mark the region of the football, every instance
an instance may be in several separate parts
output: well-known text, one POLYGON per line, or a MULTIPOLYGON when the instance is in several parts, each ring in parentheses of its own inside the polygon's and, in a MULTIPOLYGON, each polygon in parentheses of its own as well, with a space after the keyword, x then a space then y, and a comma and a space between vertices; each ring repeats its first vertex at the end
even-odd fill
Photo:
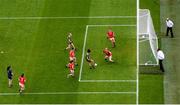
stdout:
POLYGON ((97 66, 97 63, 95 63, 95 66, 97 66))

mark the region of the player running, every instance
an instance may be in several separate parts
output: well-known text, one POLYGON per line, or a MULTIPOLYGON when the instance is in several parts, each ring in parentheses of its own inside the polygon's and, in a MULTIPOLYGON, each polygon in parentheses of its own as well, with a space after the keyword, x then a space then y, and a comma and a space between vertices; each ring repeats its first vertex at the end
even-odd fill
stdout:
POLYGON ((74 62, 72 61, 71 60, 67 66, 68 67, 70 72, 67 76, 68 79, 70 76, 74 77, 74 62))
POLYGON ((111 41, 113 49, 115 46, 115 34, 112 30, 110 27, 107 33, 107 38, 111 41))
POLYGON ((112 52, 109 50, 107 49, 109 48, 105 48, 103 51, 104 55, 105 53, 105 58, 106 62, 108 59, 110 62, 114 62, 112 59, 112 52))
POLYGON ((69 51, 69 61, 74 61, 72 62, 76 65, 78 65, 76 61, 75 53, 75 49, 74 48, 70 48, 72 49, 69 51))
POLYGON ((24 76, 24 74, 20 74, 22 75, 19 77, 19 85, 20 89, 19 90, 20 94, 22 94, 23 90, 24 92, 26 79, 24 76))
POLYGON ((75 47, 72 40, 72 33, 69 33, 67 39, 68 47, 67 45, 66 50, 70 50, 68 49, 74 48, 75 50, 75 47))
POLYGON ((88 48, 86 55, 86 60, 88 63, 90 67, 91 70, 93 68, 94 70, 97 65, 93 59, 92 59, 90 54, 91 52, 90 48, 89 50, 88 48))

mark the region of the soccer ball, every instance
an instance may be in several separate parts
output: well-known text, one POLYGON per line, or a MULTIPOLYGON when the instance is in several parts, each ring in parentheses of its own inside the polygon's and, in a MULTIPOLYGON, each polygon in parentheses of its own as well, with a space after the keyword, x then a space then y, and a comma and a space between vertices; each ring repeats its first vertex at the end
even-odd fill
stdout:
POLYGON ((145 63, 145 65, 148 65, 148 63, 145 63))
POLYGON ((93 64, 96 66, 97 66, 97 63, 93 64))
POLYGON ((142 37, 143 38, 145 38, 144 34, 142 37))

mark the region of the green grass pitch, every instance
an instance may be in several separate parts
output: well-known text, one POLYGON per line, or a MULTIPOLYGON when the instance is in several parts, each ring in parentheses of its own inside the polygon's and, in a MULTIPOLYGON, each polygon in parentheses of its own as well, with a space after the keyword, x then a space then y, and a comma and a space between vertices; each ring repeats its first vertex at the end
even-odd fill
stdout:
POLYGON ((136 58, 137 53, 136 38, 136 0, 16 0, 12 1, 4 0, 0 0, 0 51, 5 52, 0 54, 0 59, 1 63, 0 70, 0 103, 31 104, 45 104, 43 103, 52 104, 50 103, 59 104, 119 104, 123 103, 134 104, 138 101, 137 94, 137 85, 136 81, 137 77, 136 58), (77 48, 76 56, 79 66, 76 66, 75 73, 75 78, 66 78, 69 71, 65 66, 68 62, 68 51, 65 51, 67 33, 72 31, 74 44, 77 48), (86 51, 88 47, 92 49, 92 55, 98 65, 95 70, 90 70, 87 63, 84 59, 82 61, 83 50, 86 51), (18 91, 18 77, 21 73, 25 73, 27 80, 25 92, 22 96, 16 94, 18 91), (113 28, 112 29, 116 34, 116 38, 117 48, 111 48, 111 44, 106 38, 106 33, 109 26, 113 28), (7 83, 6 68, 8 65, 12 65, 14 74, 13 87, 8 89, 7 83), (106 47, 111 49, 115 63, 109 63, 104 61, 104 57, 102 50, 106 47), (85 36, 87 36, 84 50, 83 48, 85 36), (46 18, 32 18, 34 17, 48 17, 46 18), (114 16, 110 18, 105 16, 114 16), (67 18, 69 17, 75 17, 73 18, 67 18))
POLYGON ((83 63, 82 72, 82 80, 129 80, 136 80, 136 35, 135 37, 136 31, 136 26, 126 25, 119 25, 114 26, 109 25, 114 31, 116 33, 116 37, 117 41, 116 48, 112 48, 111 46, 112 46, 110 42, 106 38, 106 33, 108 29, 108 27, 103 25, 99 26, 97 25, 93 25, 95 26, 89 26, 88 28, 86 41, 86 45, 85 49, 91 48, 92 50, 92 55, 99 66, 93 71, 94 70, 89 70, 89 68, 87 62, 85 62, 83 63), (107 47, 112 50, 114 62, 115 63, 105 62, 104 58, 103 49, 107 47), (92 43, 97 39, 99 39, 100 40, 95 43, 92 43), (131 51, 135 51, 132 55, 131 51))

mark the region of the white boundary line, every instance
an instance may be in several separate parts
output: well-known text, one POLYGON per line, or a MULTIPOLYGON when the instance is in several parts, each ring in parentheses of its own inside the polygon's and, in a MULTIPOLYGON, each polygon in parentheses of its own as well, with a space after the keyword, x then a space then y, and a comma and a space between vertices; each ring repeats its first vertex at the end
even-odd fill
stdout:
POLYGON ((73 16, 75 17, 71 16, 65 16, 67 17, 61 16, 63 17, 0 17, 0 20, 23 20, 30 19, 34 20, 41 19, 92 19, 90 18, 95 19, 101 18, 99 19, 105 18, 103 19, 117 18, 136 18, 136 16, 73 16))
POLYGON ((136 82, 136 80, 80 80, 82 81, 78 81, 81 82, 136 82))
MULTIPOLYGON (((38 92, 36 93, 22 93, 25 95, 67 95, 82 94, 136 94, 136 92, 38 92)), ((10 96, 15 95, 21 95, 18 93, 0 93, 0 96, 7 96, 12 95, 10 96)))
POLYGON ((141 66, 158 66, 158 64, 145 64, 147 65, 143 64, 138 64, 141 66))
POLYGON ((84 60, 84 56, 86 44, 87 36, 88 32, 88 28, 91 27, 97 27, 108 26, 112 26, 127 27, 132 27, 130 26, 135 27, 136 27, 136 25, 132 25, 128 24, 130 25, 126 24, 120 24, 118 25, 86 25, 86 29, 84 38, 84 42, 82 52, 82 56, 80 69, 79 76, 79 82, 83 81, 86 82, 84 81, 89 82, 93 82, 91 81, 98 82, 103 82, 107 81, 105 82, 115 81, 113 82, 117 81, 116 82, 128 81, 130 80, 81 80, 82 76, 83 66, 84 60))
POLYGON ((137 14, 136 15, 137 17, 136 18, 137 22, 136 20, 137 29, 136 27, 137 33, 136 32, 137 37, 137 59, 136 57, 137 61, 137 71, 136 69, 137 74, 135 75, 137 75, 136 80, 137 78, 136 85, 136 105, 139 105, 139 0, 136 0, 136 5, 137 3, 136 8, 137 13, 136 11, 137 14))
POLYGON ((84 42, 82 52, 82 56, 80 69, 79 76, 79 81, 81 81, 82 70, 83 66, 84 58, 85 49, 87 36, 88 30, 88 25, 86 25, 86 29, 84 38, 84 42))

